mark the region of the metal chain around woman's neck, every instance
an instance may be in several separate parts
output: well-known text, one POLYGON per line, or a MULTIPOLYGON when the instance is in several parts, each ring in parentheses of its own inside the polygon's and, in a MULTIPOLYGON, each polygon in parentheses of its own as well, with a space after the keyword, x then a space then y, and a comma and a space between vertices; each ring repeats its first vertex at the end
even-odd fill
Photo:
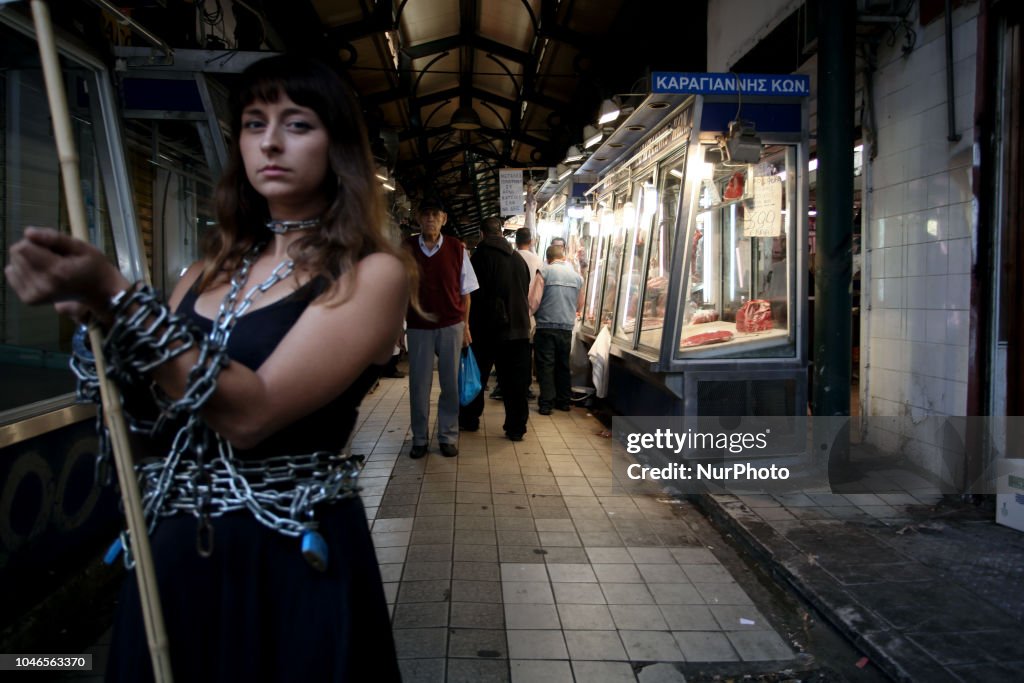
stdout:
POLYGON ((221 303, 210 333, 210 338, 225 347, 235 323, 251 306, 257 297, 261 295, 280 282, 288 278, 294 270, 294 261, 290 259, 283 259, 263 282, 252 287, 239 302, 238 295, 247 283, 253 265, 266 245, 255 245, 244 258, 240 268, 231 278, 229 290, 221 303))
POLYGON ((319 226, 322 221, 318 218, 302 220, 270 220, 266 223, 266 227, 273 233, 281 235, 297 231, 314 228, 319 226))

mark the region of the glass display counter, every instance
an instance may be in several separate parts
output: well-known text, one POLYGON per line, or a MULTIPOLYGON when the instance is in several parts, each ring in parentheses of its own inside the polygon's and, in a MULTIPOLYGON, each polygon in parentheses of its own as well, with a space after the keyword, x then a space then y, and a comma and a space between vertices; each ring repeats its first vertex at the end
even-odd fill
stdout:
POLYGON ((739 164, 722 161, 702 164, 694 210, 695 218, 686 234, 685 285, 678 350, 679 358, 758 357, 791 357, 796 353, 789 314, 795 288, 793 263, 794 227, 790 208, 794 203, 795 146, 773 146, 765 150, 758 164, 739 164))
MULTIPOLYGON (((742 414, 747 410, 766 410, 770 414, 801 414, 806 397, 806 343, 802 340, 806 303, 806 222, 807 174, 806 103, 801 99, 743 97, 743 140, 730 142, 730 123, 738 115, 736 98, 694 96, 663 109, 663 116, 654 123, 651 112, 660 96, 650 95, 619 128, 648 130, 648 135, 604 168, 584 168, 601 176, 588 193, 589 219, 580 223, 579 241, 587 263, 581 338, 589 343, 606 327, 612 337, 613 374, 608 393, 621 413, 742 414), (630 398, 645 389, 653 389, 652 395, 630 405, 630 398), (665 392, 676 404, 669 410, 665 392)), ((609 152, 599 147, 595 158, 609 152)))
POLYGON ((668 289, 672 266, 671 262, 678 207, 681 195, 686 157, 684 149, 670 156, 659 166, 656 198, 657 208, 650 234, 650 246, 647 253, 642 295, 641 328, 638 338, 638 347, 655 353, 660 346, 668 301, 668 289))

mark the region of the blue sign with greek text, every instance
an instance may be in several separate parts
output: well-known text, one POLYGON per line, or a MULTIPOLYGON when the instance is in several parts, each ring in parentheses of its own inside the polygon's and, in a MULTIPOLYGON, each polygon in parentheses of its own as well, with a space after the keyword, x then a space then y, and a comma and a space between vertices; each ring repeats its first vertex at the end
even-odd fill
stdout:
POLYGON ((808 96, 810 92, 810 79, 809 75, 793 74, 785 75, 769 74, 701 73, 697 72, 652 72, 652 93, 679 94, 789 96, 808 96))

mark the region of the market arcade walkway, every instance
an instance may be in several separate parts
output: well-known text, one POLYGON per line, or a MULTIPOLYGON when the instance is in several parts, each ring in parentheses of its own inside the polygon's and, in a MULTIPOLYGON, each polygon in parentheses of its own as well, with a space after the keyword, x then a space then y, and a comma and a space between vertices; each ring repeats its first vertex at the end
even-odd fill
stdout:
MULTIPOLYGON (((364 402, 351 450, 368 458, 361 482, 388 597, 404 679, 409 682, 469 681, 679 683, 683 672, 692 679, 782 673, 817 675, 814 669, 838 667, 849 681, 876 681, 886 673, 895 680, 988 681, 1018 680, 1024 661, 1024 572, 1024 536, 967 507, 949 508, 929 486, 910 481, 908 490, 874 494, 841 492, 779 496, 703 496, 697 502, 758 565, 753 573, 690 503, 659 496, 629 495, 611 485, 611 440, 600 435, 602 425, 580 408, 543 417, 532 411, 527 439, 513 444, 501 434, 502 404, 489 400, 480 433, 463 434, 457 459, 440 458, 435 447, 425 460, 409 460, 407 381, 387 379, 364 402), (816 618, 791 597, 790 590, 828 619, 841 635, 816 627, 816 618)), ((101 681, 110 632, 93 647, 94 671, 69 673, 60 681, 101 681)))
POLYGON ((598 434, 603 426, 581 408, 544 417, 531 412, 528 436, 518 444, 507 440, 500 429, 503 413, 500 402, 489 400, 479 433, 462 433, 458 458, 442 458, 433 442, 428 458, 415 461, 407 458, 408 404, 405 381, 383 380, 380 387, 364 401, 361 423, 352 442, 352 452, 369 457, 361 480, 394 624, 398 654, 406 681, 634 681, 644 665, 678 662, 751 662, 751 671, 784 668, 795 654, 758 611, 746 592, 675 516, 668 501, 649 496, 633 496, 611 487, 611 440, 598 434))
MULTIPOLYGON (((489 400, 478 433, 462 433, 458 458, 440 457, 435 440, 426 459, 409 459, 408 380, 382 379, 379 387, 364 400, 350 450, 368 458, 360 480, 392 617, 404 682, 625 683, 671 683, 685 680, 675 668, 767 672, 814 666, 813 660, 794 652, 714 554, 697 537, 710 527, 690 504, 644 495, 631 496, 611 486, 611 439, 598 435, 604 428, 582 408, 541 417, 533 406, 527 437, 516 444, 503 437, 501 402, 489 400)), ((110 639, 109 631, 88 652, 94 656, 94 671, 67 674, 60 680, 91 683, 101 681, 110 639)))

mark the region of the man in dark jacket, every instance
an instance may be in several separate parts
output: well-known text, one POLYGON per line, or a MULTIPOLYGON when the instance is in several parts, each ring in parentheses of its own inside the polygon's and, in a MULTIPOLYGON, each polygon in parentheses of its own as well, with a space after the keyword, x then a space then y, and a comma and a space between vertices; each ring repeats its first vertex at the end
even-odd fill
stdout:
MULTIPOLYGON (((498 217, 484 219, 482 227, 483 236, 472 257, 471 262, 480 286, 472 295, 470 310, 470 329, 473 341, 472 347, 483 379, 489 376, 492 366, 496 368, 505 408, 504 430, 509 439, 519 442, 525 433, 529 410, 527 395, 531 373, 529 344, 530 318, 528 298, 531 273, 525 261, 517 256, 509 243, 502 235, 502 222, 498 217)), ((460 428, 464 431, 477 431, 484 404, 484 391, 472 403, 460 409, 460 428)))

